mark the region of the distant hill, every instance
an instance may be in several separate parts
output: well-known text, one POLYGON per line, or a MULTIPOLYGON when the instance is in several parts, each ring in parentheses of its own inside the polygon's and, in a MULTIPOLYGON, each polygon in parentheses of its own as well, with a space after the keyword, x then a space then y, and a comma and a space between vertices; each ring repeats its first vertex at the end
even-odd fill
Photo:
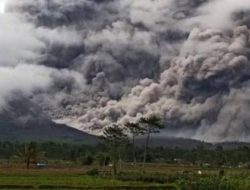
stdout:
MULTIPOLYGON (((176 148, 189 149, 193 149, 199 146, 203 146, 205 148, 213 149, 219 146, 223 147, 225 149, 231 149, 236 148, 242 146, 249 146, 250 148, 250 143, 242 142, 232 142, 214 143, 210 143, 202 141, 191 139, 180 138, 172 137, 163 137, 155 136, 150 138, 150 146, 153 147, 160 147, 160 146, 168 148, 176 148)), ((136 144, 140 146, 140 145, 144 145, 145 141, 145 139, 144 138, 140 138, 136 140, 136 144)))
POLYGON ((30 140, 39 141, 74 141, 85 144, 95 144, 97 141, 97 137, 88 134, 73 128, 69 127, 65 125, 57 124, 51 121, 38 119, 33 118, 25 123, 26 124, 19 124, 15 122, 7 121, 0 120, 0 139, 2 140, 17 141, 32 141, 30 140))
MULTIPOLYGON (((6 140, 11 141, 32 141, 30 140, 39 141, 73 141, 86 144, 93 144, 97 143, 97 137, 86 133, 81 131, 62 124, 57 124, 52 121, 45 115, 40 112, 40 108, 31 103, 29 100, 24 98, 20 99, 20 95, 19 98, 11 101, 9 103, 8 109, 1 110, 0 115, 0 141, 6 140)), ((235 142, 217 143, 214 144, 190 139, 159 136, 153 136, 150 140, 150 146, 157 147, 161 146, 166 147, 173 148, 177 147, 185 149, 192 149, 201 146, 208 148, 214 148, 219 145, 226 149, 234 148, 241 146, 250 146, 250 144, 248 143, 235 142)), ((144 137, 136 140, 137 145, 141 145, 143 146, 145 142, 144 137)))
MULTIPOLYGON (((96 144, 98 140, 98 137, 91 135, 79 130, 70 127, 66 125, 53 123, 54 122, 44 118, 37 118, 33 117, 29 118, 24 122, 19 120, 11 120, 10 118, 2 117, 4 115, 0 115, 0 140, 2 141, 6 140, 11 141, 50 141, 73 142, 87 144, 96 144)), ((238 142, 211 143, 206 142, 197 140, 173 137, 153 136, 150 140, 150 147, 157 147, 176 148, 189 149, 193 149, 199 146, 203 146, 205 148, 213 149, 217 147, 217 146, 221 146, 225 149, 229 149, 236 148, 240 146, 249 146, 250 148, 250 143, 238 142)), ((136 140, 136 144, 139 146, 144 146, 145 141, 144 136, 136 140)))
POLYGON ((50 120, 47 116, 42 114, 39 107, 31 103, 30 99, 24 98, 20 98, 21 94, 18 99, 15 99, 9 102, 7 109, 1 110, 0 115, 0 140, 19 141, 32 141, 30 140, 39 141, 75 141, 88 144, 93 144, 97 142, 97 137, 93 136, 76 129, 72 128, 62 124, 57 124, 50 120))

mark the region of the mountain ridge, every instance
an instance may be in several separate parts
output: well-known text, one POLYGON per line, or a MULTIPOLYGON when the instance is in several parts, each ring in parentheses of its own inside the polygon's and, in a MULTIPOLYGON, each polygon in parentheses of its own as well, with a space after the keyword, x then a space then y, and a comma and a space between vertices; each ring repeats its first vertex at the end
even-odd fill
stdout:
POLYGON ((49 120, 33 119, 31 120, 30 120, 24 124, 19 124, 14 122, 1 120, 0 123, 0 139, 4 141, 60 141, 77 142, 85 144, 96 144, 97 140, 96 136, 91 135, 79 130, 75 129, 63 124, 57 124, 49 120))
MULTIPOLYGON (((98 136, 92 135, 82 131, 63 124, 58 124, 51 121, 47 119, 36 118, 32 118, 25 123, 18 123, 14 121, 0 119, 0 141, 19 141, 23 142, 32 141, 51 141, 68 142, 72 142, 84 144, 89 145, 96 145, 98 142, 98 136)), ((210 149, 214 149, 219 146, 225 149, 232 149, 237 148, 243 146, 249 146, 250 148, 250 143, 244 142, 220 142, 214 143, 197 140, 193 139, 173 137, 166 136, 162 137, 153 136, 150 140, 150 147, 178 148, 185 149, 193 149, 198 147, 202 147, 210 149)), ((144 146, 145 141, 144 137, 136 138, 136 146, 144 146)))

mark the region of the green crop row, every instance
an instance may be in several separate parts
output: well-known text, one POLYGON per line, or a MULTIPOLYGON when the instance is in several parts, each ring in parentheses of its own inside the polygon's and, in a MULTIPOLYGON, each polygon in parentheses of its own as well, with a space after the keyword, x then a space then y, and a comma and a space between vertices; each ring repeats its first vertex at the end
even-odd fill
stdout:
POLYGON ((0 189, 8 189, 17 190, 32 189, 51 190, 94 190, 176 190, 176 187, 173 185, 151 185, 133 186, 90 186, 79 186, 61 185, 40 185, 36 186, 30 185, 0 185, 0 189))
POLYGON ((230 177, 226 176, 228 177, 221 177, 223 178, 217 177, 210 177, 195 179, 183 180, 179 180, 177 184, 178 184, 180 190, 249 190, 250 188, 250 178, 230 177))

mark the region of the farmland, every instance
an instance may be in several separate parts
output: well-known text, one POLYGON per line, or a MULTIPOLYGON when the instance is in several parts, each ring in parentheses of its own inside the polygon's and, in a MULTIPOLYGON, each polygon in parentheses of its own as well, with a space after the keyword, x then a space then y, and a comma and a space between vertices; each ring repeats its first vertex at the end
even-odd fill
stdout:
POLYGON ((0 143, 0 189, 83 189, 88 189, 113 190, 117 189, 126 190, 196 190, 250 190, 250 149, 248 145, 235 146, 232 148, 224 148, 220 145, 210 147, 200 146, 191 149, 142 146, 136 146, 130 143, 119 130, 113 129, 107 134, 108 138, 100 139, 101 144, 89 145, 76 143, 54 142, 4 142, 0 143))
POLYGON ((144 189, 156 189, 191 190, 212 190, 220 188, 222 190, 250 190, 250 170, 246 169, 229 168, 222 170, 225 172, 223 176, 219 176, 219 170, 214 168, 203 168, 195 166, 166 164, 147 164, 143 175, 138 174, 138 168, 136 168, 130 163, 122 163, 119 175, 114 178, 110 175, 111 171, 109 167, 100 167, 96 165, 90 166, 80 166, 73 163, 62 163, 58 164, 53 164, 47 168, 39 169, 34 166, 27 170, 24 165, 6 164, 1 166, 0 171, 0 189, 132 189, 130 190, 137 189, 141 190, 144 189))

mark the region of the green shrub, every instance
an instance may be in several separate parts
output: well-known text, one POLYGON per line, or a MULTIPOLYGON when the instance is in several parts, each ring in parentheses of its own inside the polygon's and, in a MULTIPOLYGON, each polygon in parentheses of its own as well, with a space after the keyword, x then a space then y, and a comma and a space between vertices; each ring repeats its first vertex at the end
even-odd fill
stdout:
POLYGON ((110 156, 104 153, 101 153, 97 155, 98 164, 101 166, 106 166, 110 163, 111 159, 110 156))
POLYGON ((94 157, 92 155, 88 154, 82 158, 82 164, 85 165, 92 165, 94 161, 94 157))
POLYGON ((99 174, 99 170, 95 168, 93 169, 92 169, 86 172, 87 175, 92 176, 98 176, 99 174))
POLYGON ((204 177, 206 178, 190 179, 182 179, 178 180, 178 183, 177 183, 180 188, 180 190, 249 190, 250 188, 250 180, 245 178, 246 179, 241 178, 231 177, 204 177))

